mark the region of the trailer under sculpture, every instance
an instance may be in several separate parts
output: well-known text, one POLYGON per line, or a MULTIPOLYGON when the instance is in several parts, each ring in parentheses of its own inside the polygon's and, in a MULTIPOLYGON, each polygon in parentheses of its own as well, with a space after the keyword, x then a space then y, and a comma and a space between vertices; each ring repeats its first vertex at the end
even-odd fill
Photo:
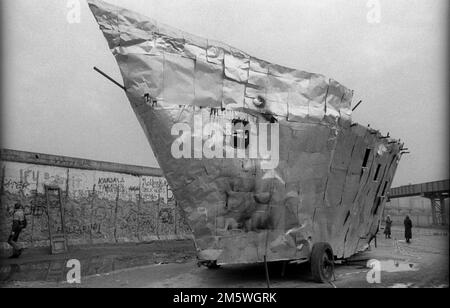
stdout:
POLYGON ((223 43, 200 38, 159 23, 133 12, 96 0, 89 0, 89 5, 120 67, 127 96, 161 167, 194 234, 199 262, 209 266, 220 264, 253 263, 268 261, 311 261, 313 276, 321 282, 331 278, 330 264, 334 258, 347 258, 364 248, 376 233, 389 189, 402 153, 403 144, 370 128, 352 123, 351 116, 352 91, 333 80, 320 75, 288 68, 258 59, 223 43), (269 145, 264 152, 264 137, 269 145))

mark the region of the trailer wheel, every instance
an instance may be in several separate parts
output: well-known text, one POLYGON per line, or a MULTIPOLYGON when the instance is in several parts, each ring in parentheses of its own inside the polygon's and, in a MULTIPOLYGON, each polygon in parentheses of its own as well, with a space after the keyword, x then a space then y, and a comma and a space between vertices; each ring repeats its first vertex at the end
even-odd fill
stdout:
POLYGON ((217 261, 209 261, 206 265, 208 269, 213 269, 211 270, 218 269, 221 267, 217 264, 217 261))
POLYGON ((327 243, 317 243, 313 246, 310 259, 311 269, 313 280, 319 283, 329 282, 332 280, 334 271, 334 257, 333 252, 331 246, 327 243))

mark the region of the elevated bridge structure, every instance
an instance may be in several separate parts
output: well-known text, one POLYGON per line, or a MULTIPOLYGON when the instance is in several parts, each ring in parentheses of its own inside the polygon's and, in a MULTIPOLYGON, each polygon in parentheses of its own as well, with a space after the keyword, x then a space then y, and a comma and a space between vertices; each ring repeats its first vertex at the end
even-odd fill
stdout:
POLYGON ((431 204, 432 220, 434 225, 448 225, 449 222, 448 215, 445 205, 445 199, 449 198, 450 184, 450 180, 444 180, 431 182, 419 184, 414 184, 392 188, 388 194, 389 199, 394 199, 407 197, 420 196, 431 200, 431 204))

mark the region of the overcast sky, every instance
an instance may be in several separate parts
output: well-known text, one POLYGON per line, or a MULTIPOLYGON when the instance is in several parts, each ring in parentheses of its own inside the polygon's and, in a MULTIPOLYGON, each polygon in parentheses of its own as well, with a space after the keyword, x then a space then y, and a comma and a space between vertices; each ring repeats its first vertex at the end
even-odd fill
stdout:
MULTIPOLYGON (((279 64, 325 75, 338 81, 355 91, 355 103, 361 98, 364 102, 353 114, 354 121, 371 126, 402 140, 412 153, 403 157, 393 185, 400 185, 448 178, 448 111, 446 63, 448 0, 380 0, 381 20, 378 24, 368 23, 368 0, 163 0, 109 0, 108 2, 140 12, 157 20, 200 36, 225 42, 260 58, 279 64)), ((3 0, 4 34, 2 45, 4 52, 2 122, 3 147, 13 149, 148 166, 158 166, 151 149, 124 93, 92 70, 92 66, 97 66, 118 80, 122 80, 116 63, 85 1, 81 0, 81 23, 70 24, 67 19, 67 0, 3 0)))

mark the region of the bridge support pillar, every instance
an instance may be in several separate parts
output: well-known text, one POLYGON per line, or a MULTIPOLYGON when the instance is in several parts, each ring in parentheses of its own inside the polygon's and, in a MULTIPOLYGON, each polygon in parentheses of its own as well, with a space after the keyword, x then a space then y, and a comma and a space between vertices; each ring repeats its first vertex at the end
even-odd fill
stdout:
POLYGON ((430 197, 429 199, 431 202, 431 207, 432 219, 432 223, 433 225, 437 225, 438 224, 438 220, 436 208, 437 208, 436 203, 436 201, 434 197, 430 197))
POLYGON ((434 194, 425 196, 427 198, 431 201, 431 205, 432 221, 433 225, 441 225, 445 226, 449 224, 448 212, 447 212, 445 204, 445 199, 449 197, 448 196, 443 194, 434 194))
POLYGON ((442 225, 448 225, 448 215, 445 204, 445 197, 442 195, 440 195, 440 207, 441 213, 440 212, 441 220, 442 225))

